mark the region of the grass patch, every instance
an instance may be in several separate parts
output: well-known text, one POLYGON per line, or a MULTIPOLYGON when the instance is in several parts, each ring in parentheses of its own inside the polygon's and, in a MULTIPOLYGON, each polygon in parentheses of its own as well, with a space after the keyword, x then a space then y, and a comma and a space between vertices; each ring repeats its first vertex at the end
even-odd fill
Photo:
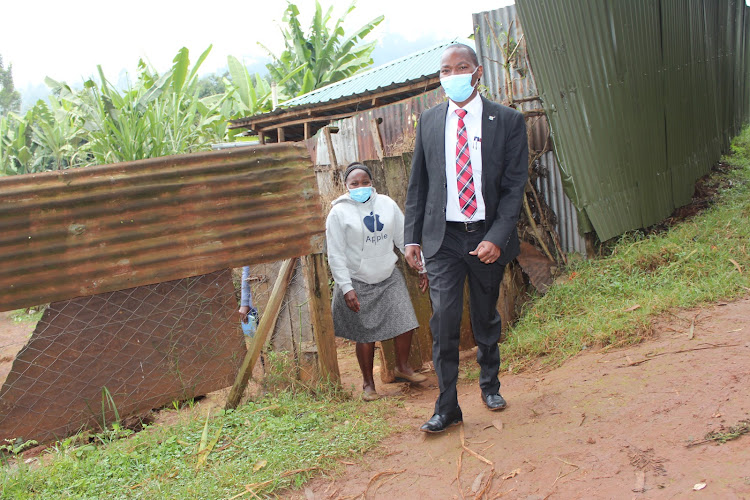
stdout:
POLYGON ((89 445, 82 447, 61 443, 50 449, 45 465, 29 466, 19 460, 17 465, 0 469, 0 498, 228 498, 245 491, 245 485, 255 484, 255 494, 267 494, 285 488, 299 486, 320 469, 331 470, 337 467, 336 459, 359 454, 371 447, 391 431, 385 418, 390 406, 388 402, 361 403, 335 391, 319 393, 285 391, 247 404, 233 411, 223 412, 213 418, 199 417, 171 426, 149 428, 128 438, 97 447, 89 445))
POLYGON ((15 323, 29 322, 30 323, 36 323, 41 320, 45 307, 40 305, 39 307, 34 307, 22 309, 15 310, 10 313, 11 320, 15 323))
POLYGON ((480 376, 480 369, 479 365, 475 361, 470 363, 464 363, 460 365, 459 379, 466 381, 478 381, 480 376))
POLYGON ((708 441, 714 441, 723 444, 729 441, 736 439, 745 434, 750 433, 750 420, 742 420, 736 425, 722 431, 709 432, 704 438, 708 441))
POLYGON ((658 315, 672 309, 688 308, 720 300, 736 298, 748 293, 750 266, 750 169, 750 127, 733 141, 732 154, 722 160, 733 168, 714 174, 720 186, 715 204, 703 212, 658 234, 630 233, 621 237, 607 257, 575 263, 569 266, 566 282, 552 286, 546 295, 528 303, 519 320, 509 333, 507 341, 500 345, 505 369, 519 370, 539 360, 546 364, 555 365, 586 348, 635 344, 648 336, 652 320, 658 315))
POLYGON ((718 444, 725 444, 725 443, 739 438, 743 435, 750 433, 750 420, 741 420, 736 425, 726 428, 722 425, 720 430, 710 432, 705 435, 703 440, 697 441, 690 440, 686 445, 688 448, 714 442, 718 444))

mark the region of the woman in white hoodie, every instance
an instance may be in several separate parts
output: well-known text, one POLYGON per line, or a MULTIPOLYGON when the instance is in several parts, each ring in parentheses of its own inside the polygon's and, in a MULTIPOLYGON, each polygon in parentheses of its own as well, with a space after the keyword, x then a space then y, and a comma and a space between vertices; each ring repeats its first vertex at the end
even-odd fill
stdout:
MULTIPOLYGON (((367 166, 353 162, 345 171, 344 180, 348 192, 332 202, 332 208, 326 220, 326 235, 329 265, 335 282, 332 304, 335 335, 357 342, 356 353, 363 377, 363 398, 367 401, 378 399, 373 377, 374 342, 395 338, 396 365, 395 374, 397 378, 416 383, 425 381, 426 377, 413 371, 408 364, 412 334, 418 324, 403 276, 396 266, 397 256, 394 252, 394 245, 403 253, 404 215, 396 203, 388 196, 377 194, 372 186, 372 175, 367 166)), ((420 274, 420 287, 424 293, 427 286, 427 274, 420 274)))

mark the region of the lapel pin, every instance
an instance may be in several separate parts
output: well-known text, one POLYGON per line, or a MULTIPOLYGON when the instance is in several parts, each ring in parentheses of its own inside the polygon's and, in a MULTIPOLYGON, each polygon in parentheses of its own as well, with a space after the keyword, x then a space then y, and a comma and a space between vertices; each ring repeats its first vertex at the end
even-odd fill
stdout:
POLYGON ((490 121, 493 121, 495 119, 495 115, 489 115, 488 117, 490 121))

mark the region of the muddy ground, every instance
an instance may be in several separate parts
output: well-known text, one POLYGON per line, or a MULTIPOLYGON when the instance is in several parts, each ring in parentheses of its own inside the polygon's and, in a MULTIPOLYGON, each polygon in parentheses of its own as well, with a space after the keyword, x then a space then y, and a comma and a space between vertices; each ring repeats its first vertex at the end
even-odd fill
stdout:
MULTIPOLYGON (((682 312, 664 317, 654 325, 653 337, 638 346, 614 350, 586 351, 557 368, 513 375, 501 373, 502 393, 509 403, 507 410, 493 414, 483 407, 476 381, 461 381, 458 391, 465 423, 438 435, 426 435, 417 429, 431 414, 438 387, 433 371, 424 387, 407 389, 401 384, 382 385, 377 389, 392 398, 397 409, 393 420, 405 429, 360 458, 343 462, 341 472, 316 478, 301 491, 285 492, 281 497, 313 499, 371 498, 384 499, 429 499, 474 498, 484 491, 482 498, 533 499, 750 498, 750 433, 722 444, 704 439, 708 432, 728 433, 730 428, 750 419, 750 298, 682 312)), ((346 387, 359 383, 353 351, 350 347, 339 354, 346 387)), ((476 364, 468 352, 463 363, 476 364)))

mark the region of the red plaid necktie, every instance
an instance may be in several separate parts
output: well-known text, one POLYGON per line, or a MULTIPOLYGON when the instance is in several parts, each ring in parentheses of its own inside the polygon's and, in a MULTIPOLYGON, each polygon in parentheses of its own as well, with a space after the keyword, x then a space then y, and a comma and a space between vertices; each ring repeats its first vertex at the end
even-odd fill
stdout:
POLYGON ((457 109, 458 121, 456 152, 456 163, 457 183, 459 199, 459 205, 462 213, 469 218, 473 216, 477 209, 477 207, 469 147, 466 129, 463 119, 466 115, 467 111, 463 109, 457 109))

